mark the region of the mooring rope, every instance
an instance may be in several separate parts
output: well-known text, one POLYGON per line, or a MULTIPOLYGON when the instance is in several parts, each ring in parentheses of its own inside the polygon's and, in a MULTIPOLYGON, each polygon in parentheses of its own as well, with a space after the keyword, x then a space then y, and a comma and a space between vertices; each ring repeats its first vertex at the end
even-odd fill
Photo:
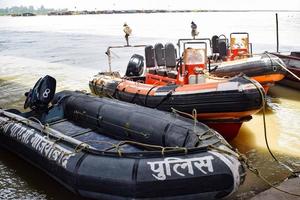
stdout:
MULTIPOLYGON (((245 155, 240 153, 239 151, 223 141, 221 141, 222 144, 233 151, 233 152, 227 151, 218 147, 214 145, 209 145, 208 148, 214 150, 218 151, 222 153, 228 154, 233 156, 238 156, 238 158, 241 162, 245 163, 246 167, 259 178, 271 187, 277 190, 290 195, 300 197, 300 194, 293 193, 279 188, 275 186, 262 175, 261 174, 259 170, 253 166, 252 165, 249 161, 249 160, 245 155)), ((266 122, 265 117, 265 103, 266 103, 263 90, 260 87, 256 82, 251 79, 247 77, 244 77, 247 79, 252 82, 255 87, 259 90, 262 100, 263 106, 262 111, 263 109, 263 116, 264 132, 266 145, 269 152, 275 161, 279 163, 279 164, 283 166, 290 171, 293 175, 297 177, 297 173, 299 173, 300 172, 296 172, 288 166, 277 159, 270 149, 267 138, 266 122)), ((191 117, 193 115, 191 115, 187 113, 181 113, 191 117)))
POLYGON ((272 152, 270 148, 267 136, 266 118, 265 115, 265 106, 266 102, 264 93, 263 91, 257 83, 251 79, 247 77, 246 77, 248 80, 252 82, 255 87, 259 90, 261 96, 262 102, 263 124, 264 132, 265 142, 268 150, 270 154, 277 163, 278 161, 278 163, 286 168, 294 174, 295 173, 297 173, 288 166, 277 159, 273 153, 272 152))
POLYGON ((247 78, 248 80, 252 82, 259 91, 262 99, 262 104, 263 104, 262 108, 263 116, 262 114, 263 118, 264 135, 266 146, 268 150, 268 151, 274 160, 280 164, 282 166, 289 170, 293 175, 293 176, 297 177, 299 172, 295 171, 290 167, 284 163, 278 160, 271 150, 269 144, 267 134, 266 122, 265 111, 265 107, 266 101, 264 96, 264 92, 262 90, 257 84, 256 82, 249 78, 247 78))
POLYGON ((253 173, 256 175, 267 184, 271 187, 281 192, 294 196, 300 197, 300 194, 293 193, 279 188, 276 186, 275 186, 263 176, 261 174, 258 169, 248 166, 247 168, 253 173))
POLYGON ((293 193, 279 188, 269 181, 263 176, 259 170, 250 163, 248 158, 243 154, 237 151, 239 150, 235 149, 229 145, 223 144, 227 147, 232 150, 233 150, 233 152, 237 154, 238 155, 236 155, 231 152, 224 149, 222 149, 213 145, 210 145, 208 149, 214 150, 219 152, 227 154, 233 156, 238 156, 238 160, 244 163, 249 170, 251 172, 254 174, 268 185, 273 188, 281 192, 294 196, 300 197, 300 194, 293 193))

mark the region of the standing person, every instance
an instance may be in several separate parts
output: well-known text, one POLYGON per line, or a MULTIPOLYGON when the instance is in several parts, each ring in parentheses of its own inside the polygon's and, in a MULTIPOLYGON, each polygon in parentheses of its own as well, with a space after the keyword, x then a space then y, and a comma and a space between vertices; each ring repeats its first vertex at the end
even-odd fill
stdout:
POLYGON ((126 41, 128 47, 129 45, 129 36, 131 35, 132 31, 132 29, 126 24, 128 23, 124 23, 123 28, 124 26, 123 30, 125 34, 125 37, 126 41))
POLYGON ((192 20, 191 25, 191 30, 192 28, 191 34, 193 38, 194 40, 195 38, 199 33, 197 30, 197 26, 192 20))

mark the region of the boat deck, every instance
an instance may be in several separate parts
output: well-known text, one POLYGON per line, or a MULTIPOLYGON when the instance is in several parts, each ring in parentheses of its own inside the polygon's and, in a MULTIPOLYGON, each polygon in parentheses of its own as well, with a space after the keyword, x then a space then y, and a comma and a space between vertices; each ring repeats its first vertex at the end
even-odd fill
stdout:
POLYGON ((50 126, 51 128, 63 133, 66 135, 78 140, 84 143, 86 143, 97 149, 101 151, 104 151, 117 152, 117 150, 121 150, 123 152, 135 152, 142 151, 142 149, 141 149, 129 144, 125 144, 121 145, 117 148, 114 148, 123 140, 118 140, 100 133, 95 130, 89 128, 85 128, 77 125, 74 123, 67 120, 61 120, 59 121, 51 124, 50 126))

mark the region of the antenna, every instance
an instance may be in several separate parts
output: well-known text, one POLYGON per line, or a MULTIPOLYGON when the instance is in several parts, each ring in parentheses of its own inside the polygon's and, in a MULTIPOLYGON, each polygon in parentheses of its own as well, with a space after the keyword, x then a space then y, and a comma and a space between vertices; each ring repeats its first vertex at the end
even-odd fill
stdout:
POLYGON ((278 13, 274 14, 276 15, 276 32, 277 46, 277 53, 279 53, 279 37, 278 24, 278 13))

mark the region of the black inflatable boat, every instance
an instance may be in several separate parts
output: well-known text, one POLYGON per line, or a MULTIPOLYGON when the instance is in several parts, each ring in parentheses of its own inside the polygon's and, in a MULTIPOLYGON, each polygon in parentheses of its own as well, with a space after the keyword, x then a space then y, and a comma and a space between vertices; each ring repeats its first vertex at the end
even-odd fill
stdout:
POLYGON ((13 109, 7 110, 0 109, 0 144, 40 169, 44 171, 71 191, 85 197, 99 199, 184 199, 212 199, 225 197, 233 193, 243 181, 245 177, 244 165, 239 160, 238 155, 218 133, 204 125, 174 114, 135 105, 105 98, 97 98, 81 92, 64 91, 55 94, 55 79, 47 76, 39 80, 35 86, 27 95, 25 106, 31 108, 31 112, 23 113, 13 109), (53 104, 49 108, 50 100, 53 104))
POLYGON ((280 58, 273 55, 265 54, 258 55, 248 58, 240 59, 232 61, 226 61, 219 63, 215 63, 211 64, 211 69, 210 73, 215 76, 222 77, 232 77, 241 73, 246 75, 259 82, 264 88, 267 93, 269 87, 278 81, 282 80, 286 76, 286 72, 278 63, 283 63, 280 58))

